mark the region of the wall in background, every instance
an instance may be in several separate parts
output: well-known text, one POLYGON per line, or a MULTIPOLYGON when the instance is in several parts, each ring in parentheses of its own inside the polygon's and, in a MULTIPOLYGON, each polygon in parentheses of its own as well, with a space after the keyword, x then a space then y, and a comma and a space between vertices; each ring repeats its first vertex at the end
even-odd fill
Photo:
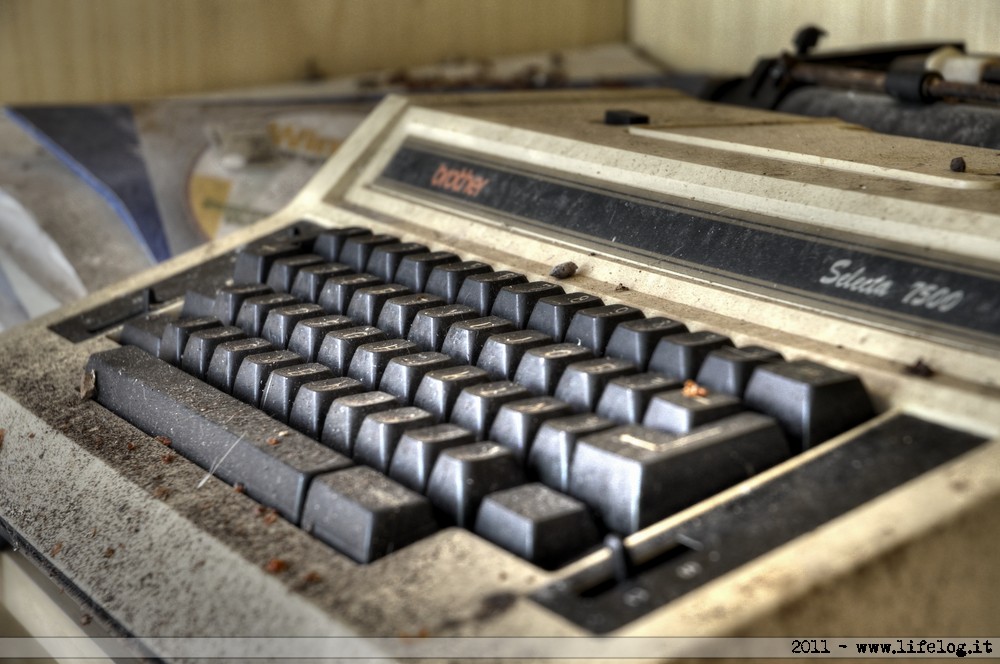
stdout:
POLYGON ((0 0, 0 102, 77 101, 118 100, 220 89, 300 79, 313 70, 330 77, 382 68, 427 64, 456 56, 485 57, 582 46, 626 39, 626 0, 0 0))

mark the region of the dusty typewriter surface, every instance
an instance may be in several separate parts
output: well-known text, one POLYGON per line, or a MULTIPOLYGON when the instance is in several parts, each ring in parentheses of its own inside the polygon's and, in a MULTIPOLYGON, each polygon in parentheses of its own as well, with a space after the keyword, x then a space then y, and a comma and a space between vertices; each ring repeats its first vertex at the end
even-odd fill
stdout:
POLYGON ((115 630, 147 639, 177 635, 371 635, 786 634, 797 630, 861 632, 941 627, 931 605, 954 607, 954 625, 982 626, 992 611, 981 590, 999 578, 988 544, 997 535, 1000 344, 1000 225, 995 154, 966 147, 967 173, 948 172, 949 151, 940 145, 875 135, 843 124, 710 106, 668 92, 387 100, 287 210, 237 236, 198 250, 0 339, 0 516, 5 533, 115 630), (648 124, 605 124, 609 108, 647 116, 648 124), (940 579, 937 589, 890 582, 915 577, 940 579))

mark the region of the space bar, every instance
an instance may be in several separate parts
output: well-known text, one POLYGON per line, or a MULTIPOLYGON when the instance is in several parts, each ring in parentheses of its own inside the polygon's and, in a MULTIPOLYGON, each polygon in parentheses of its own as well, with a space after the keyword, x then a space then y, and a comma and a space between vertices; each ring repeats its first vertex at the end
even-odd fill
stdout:
POLYGON ((226 482, 242 485, 248 495, 295 523, 299 522, 309 482, 315 475, 351 466, 349 459, 297 432, 259 411, 135 347, 123 346, 90 356, 87 369, 96 372, 96 401, 147 434, 168 437, 174 450, 226 482))

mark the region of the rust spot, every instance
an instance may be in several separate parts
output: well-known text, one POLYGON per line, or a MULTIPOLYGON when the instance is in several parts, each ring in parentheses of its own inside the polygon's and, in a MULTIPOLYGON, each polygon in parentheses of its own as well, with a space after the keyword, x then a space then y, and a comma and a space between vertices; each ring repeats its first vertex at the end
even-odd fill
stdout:
POLYGON ((103 553, 104 558, 110 558, 114 556, 117 550, 113 547, 107 547, 103 553))
POLYGON ((705 388, 699 385, 693 380, 686 380, 682 389, 683 396, 690 397, 704 397, 708 395, 708 390, 705 388))
POLYGON ((133 451, 137 446, 135 443, 130 441, 126 445, 126 449, 129 451, 133 451))
POLYGON ((278 558, 273 558, 264 567, 265 571, 272 574, 277 574, 287 570, 289 566, 285 560, 278 558))
POLYGON ((53 557, 57 556, 61 551, 63 547, 64 543, 60 541, 55 543, 52 547, 50 551, 50 556, 53 557))
POLYGON ((263 520, 266 525, 271 525, 277 521, 278 517, 276 510, 272 509, 267 509, 263 515, 263 520))
POLYGON ((172 445, 172 441, 170 438, 160 435, 162 436, 156 436, 154 439, 163 445, 169 447, 172 445))
POLYGON ((277 446, 281 441, 276 437, 271 437, 266 440, 268 445, 273 446, 277 446))
POLYGON ((168 488, 163 486, 157 486, 153 491, 153 495, 155 498, 163 500, 169 497, 172 491, 168 488))
POLYGON ((243 484, 238 483, 233 486, 233 491, 240 494, 245 493, 245 488, 243 484))
POLYGON ((311 570, 304 575, 303 574, 302 580, 304 583, 309 584, 317 583, 322 581, 322 577, 319 573, 314 570, 311 570))
POLYGON ((172 463, 177 457, 177 455, 173 453, 167 453, 161 457, 162 463, 167 464, 172 463))

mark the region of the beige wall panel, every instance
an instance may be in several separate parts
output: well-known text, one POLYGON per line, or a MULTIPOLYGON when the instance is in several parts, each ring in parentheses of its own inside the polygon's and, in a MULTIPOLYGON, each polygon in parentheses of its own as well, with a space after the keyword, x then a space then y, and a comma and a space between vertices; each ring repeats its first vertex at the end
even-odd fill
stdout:
POLYGON ((381 68, 430 63, 454 56, 481 57, 580 46, 625 39, 625 0, 0 0, 0 102, 95 100, 126 99, 292 80, 304 76, 312 60, 323 74, 334 76, 381 68))
POLYGON ((758 57, 789 49, 791 37, 799 26, 811 23, 825 28, 829 34, 820 44, 823 49, 905 40, 964 39, 970 52, 1000 52, 1000 0, 629 0, 630 39, 672 67, 679 69, 742 73, 749 72, 758 57))

